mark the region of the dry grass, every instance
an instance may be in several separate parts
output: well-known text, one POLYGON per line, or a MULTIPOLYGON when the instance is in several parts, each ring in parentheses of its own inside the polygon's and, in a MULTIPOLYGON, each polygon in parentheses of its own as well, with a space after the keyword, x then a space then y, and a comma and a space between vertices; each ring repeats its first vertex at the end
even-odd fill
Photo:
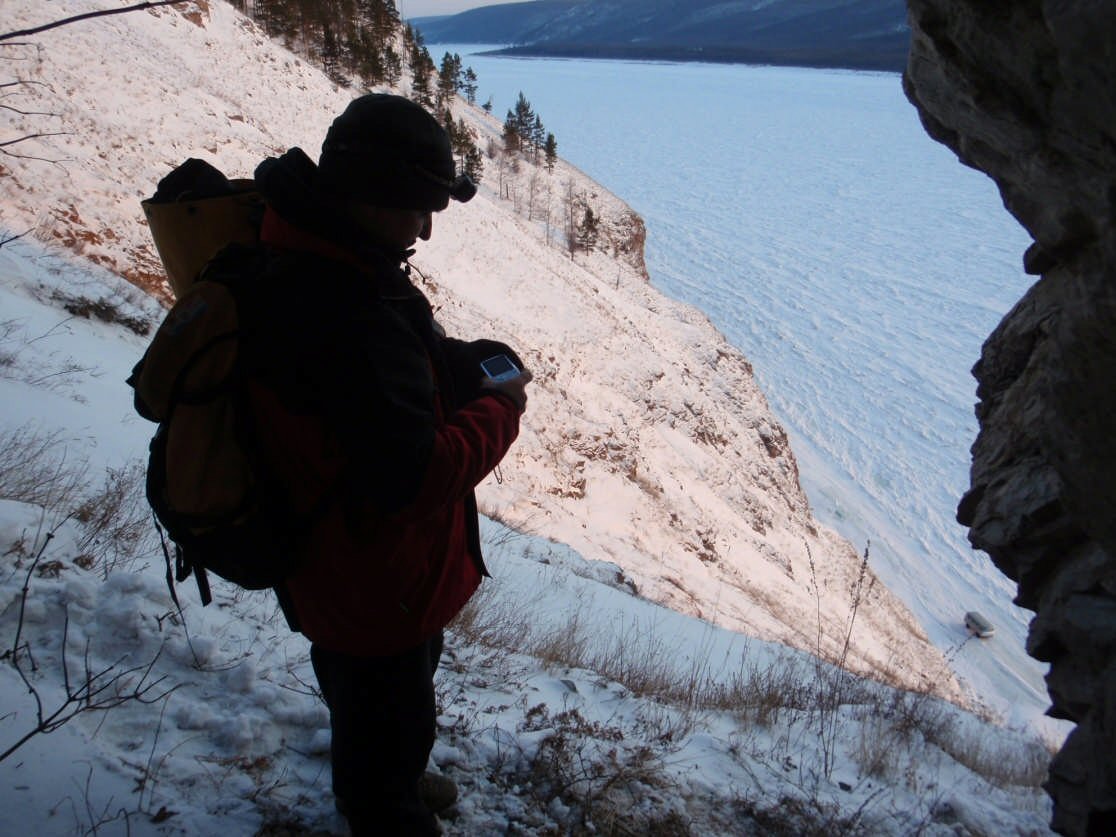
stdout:
POLYGON ((680 672, 675 662, 675 651, 652 626, 633 621, 617 623, 607 637, 589 630, 580 608, 568 612, 560 630, 540 629, 534 615, 546 596, 542 590, 530 601, 511 601, 499 597, 494 586, 485 586, 465 607, 449 628, 472 644, 512 651, 534 657, 549 666, 590 670, 622 685, 636 695, 654 698, 673 705, 697 708, 703 703, 699 696, 707 692, 713 694, 705 661, 699 653, 689 671, 680 672))
MULTIPOLYGON (((537 614, 547 597, 542 590, 530 601, 510 601, 500 597, 496 585, 486 585, 450 627, 467 643, 496 651, 511 651, 537 658, 549 667, 589 670, 665 707, 654 733, 663 741, 675 740, 693 730, 703 712, 729 712, 745 725, 772 729, 781 723, 805 722, 821 745, 824 775, 846 754, 860 769, 861 775, 912 784, 921 748, 930 744, 998 787, 1040 788, 1046 774, 1051 750, 1037 740, 1009 739, 976 725, 959 725, 954 707, 928 694, 887 688, 819 660, 813 664, 801 654, 789 651, 770 660, 750 660, 745 646, 734 672, 714 677, 706 648, 677 648, 652 625, 617 619, 608 635, 591 626, 582 608, 568 612, 560 629, 542 629, 537 614), (855 740, 845 741, 843 735, 853 729, 855 740), (678 665, 684 651, 690 662, 678 665)), ((819 823, 834 823, 827 812, 803 812, 819 823)), ((855 831, 857 818, 842 821, 841 828, 855 831)))
POLYGON ((88 466, 69 461, 67 450, 58 431, 48 432, 29 425, 0 434, 0 498, 40 506, 51 516, 61 511, 60 517, 65 518, 79 504, 79 499, 88 489, 88 466))
POLYGON ((1047 780, 1051 753, 1044 743, 1035 738, 1023 736, 1016 740, 992 738, 970 727, 963 729, 956 723, 942 724, 934 735, 927 736, 927 740, 945 752, 955 761, 965 766, 992 784, 1002 788, 1017 787, 1040 789, 1047 780))
POLYGON ((143 466, 137 462, 106 470, 101 484, 94 489, 88 462, 73 460, 60 432, 42 430, 31 424, 0 435, 0 498, 34 505, 43 509, 45 525, 52 529, 69 518, 79 525, 78 554, 73 563, 87 570, 97 568, 105 577, 122 562, 130 569, 134 560, 152 554, 154 534, 145 495, 143 466))
POLYGON ((156 547, 150 509, 145 495, 145 469, 141 463, 133 462, 120 468, 107 469, 102 486, 75 509, 74 516, 82 525, 82 535, 78 544, 80 553, 74 562, 86 569, 96 567, 105 578, 119 565, 134 569, 135 561, 154 553, 156 547))

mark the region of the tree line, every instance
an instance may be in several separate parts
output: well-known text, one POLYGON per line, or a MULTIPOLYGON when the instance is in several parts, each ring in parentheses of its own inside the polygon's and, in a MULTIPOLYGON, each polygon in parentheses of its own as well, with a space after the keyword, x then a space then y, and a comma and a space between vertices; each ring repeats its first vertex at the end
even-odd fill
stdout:
MULTIPOLYGON (((268 36, 281 41, 284 46, 320 66, 333 83, 347 88, 355 84, 366 89, 379 85, 397 87, 408 70, 410 77, 410 97, 433 113, 445 126, 461 170, 479 184, 485 163, 474 131, 462 118, 454 119, 450 105, 457 94, 475 106, 479 81, 473 68, 464 66, 460 55, 447 52, 436 66, 420 31, 402 21, 394 0, 228 0, 234 7, 257 22, 268 36)), ((506 111, 500 152, 509 160, 524 159, 552 174, 557 158, 557 139, 545 129, 541 118, 521 91, 514 106, 506 111)), ((576 200, 566 196, 565 232, 570 252, 595 249, 600 221, 583 197, 576 200)), ((491 114, 491 98, 482 107, 491 114)), ((496 157, 497 149, 489 148, 489 157, 496 157)))
POLYGON ((358 86, 367 90, 377 85, 398 86, 407 68, 411 76, 411 98, 435 114, 446 127, 462 170, 479 183, 483 167, 482 158, 473 133, 462 120, 453 121, 449 105, 454 95, 461 93, 473 104, 476 96, 477 78, 472 68, 463 68, 460 56, 447 56, 439 73, 419 32, 403 22, 393 0, 228 0, 234 7, 254 20, 269 37, 279 40, 288 48, 319 66, 333 83, 343 87, 358 86))
POLYGON ((522 150, 531 153, 534 162, 538 164, 540 153, 544 154, 548 172, 552 172, 557 158, 557 143, 554 134, 546 131, 540 117, 534 110, 521 90, 514 108, 508 110, 503 127, 503 137, 506 150, 510 152, 522 150))
POLYGON ((397 48, 401 20, 393 0, 228 0, 233 6, 256 21, 270 37, 282 40, 287 48, 317 63, 334 83, 348 87, 355 78, 365 87, 381 84, 395 86, 402 76, 403 58, 397 48))

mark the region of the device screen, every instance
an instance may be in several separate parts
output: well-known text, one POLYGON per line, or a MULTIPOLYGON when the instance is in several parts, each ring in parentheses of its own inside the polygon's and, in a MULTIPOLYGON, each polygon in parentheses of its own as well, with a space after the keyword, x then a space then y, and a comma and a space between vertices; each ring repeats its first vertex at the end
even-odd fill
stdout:
POLYGON ((519 370, 511 360, 505 355, 499 355, 483 361, 481 365, 484 372, 488 377, 494 380, 505 380, 519 374, 519 370))

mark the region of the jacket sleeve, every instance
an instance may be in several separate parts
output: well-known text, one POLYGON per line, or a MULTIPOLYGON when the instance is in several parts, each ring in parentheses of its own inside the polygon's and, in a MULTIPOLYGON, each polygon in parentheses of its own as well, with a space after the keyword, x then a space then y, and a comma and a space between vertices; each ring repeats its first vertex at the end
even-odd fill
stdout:
POLYGON ((518 435, 519 427, 519 411, 511 400, 497 395, 486 395, 471 402, 453 414, 437 432, 423 481, 415 497, 402 513, 406 517, 420 517, 463 499, 498 465, 518 435))
POLYGON ((342 446, 351 456, 352 496, 365 495, 382 511, 402 519, 420 519, 464 498, 496 467, 519 433, 519 411, 510 400, 498 395, 481 395, 478 389, 468 401, 452 404, 444 416, 438 406, 441 396, 430 350, 407 317, 394 310, 376 308, 373 318, 348 333, 360 335, 357 346, 351 347, 368 379, 354 383, 360 395, 336 414, 337 425, 342 429, 342 446))

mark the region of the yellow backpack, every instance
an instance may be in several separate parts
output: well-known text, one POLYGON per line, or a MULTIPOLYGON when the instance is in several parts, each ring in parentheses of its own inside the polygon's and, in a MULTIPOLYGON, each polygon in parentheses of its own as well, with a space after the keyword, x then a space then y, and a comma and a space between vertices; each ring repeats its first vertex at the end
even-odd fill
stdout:
POLYGON ((141 203, 154 242, 167 274, 169 283, 176 299, 180 298, 195 281, 206 264, 225 247, 234 243, 250 246, 257 243, 264 205, 252 179, 229 179, 213 166, 199 159, 191 157, 161 180, 154 195, 141 203))
MULTIPOLYGON (((250 590, 278 586, 291 569, 292 520, 265 466, 256 441, 242 339, 261 285, 265 256, 257 245, 264 204, 251 181, 230 181, 209 164, 192 158, 160 181, 157 193, 142 204, 176 299, 128 381, 134 390, 136 411, 159 426, 150 445, 147 475, 147 496, 161 529, 174 544, 174 576, 179 583, 194 574, 204 605, 211 599, 207 570, 250 590)), ((168 582, 176 605, 170 554, 164 540, 168 582)))

